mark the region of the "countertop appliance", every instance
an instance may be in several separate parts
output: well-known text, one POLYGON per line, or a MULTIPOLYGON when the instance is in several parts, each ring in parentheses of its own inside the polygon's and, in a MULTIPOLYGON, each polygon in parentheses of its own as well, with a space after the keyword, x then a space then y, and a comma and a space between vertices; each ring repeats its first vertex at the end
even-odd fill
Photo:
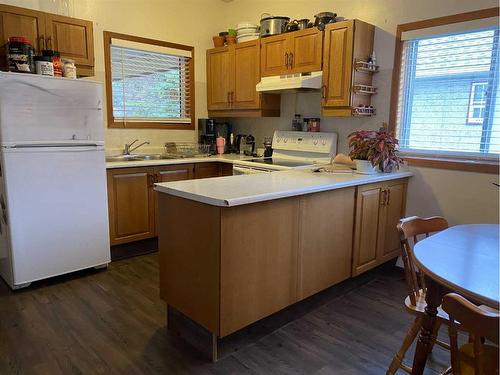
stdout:
POLYGON ((285 131, 275 130, 272 143, 273 153, 272 157, 256 158, 248 160, 235 162, 233 166, 233 175, 242 174, 251 174, 291 169, 306 168, 311 168, 317 165, 322 165, 330 163, 332 156, 336 155, 337 145, 337 133, 315 132, 315 133, 291 131, 285 131))
POLYGON ((261 14, 260 27, 260 37, 265 37, 280 34, 286 32, 286 27, 290 20, 290 17, 278 16, 273 16, 267 13, 261 14))
POLYGON ((1 162, 0 193, 0 274, 12 289, 25 287, 34 281, 91 267, 105 267, 110 261, 110 256, 104 140, 102 84, 98 82, 14 73, 0 73, 0 154, 1 162))

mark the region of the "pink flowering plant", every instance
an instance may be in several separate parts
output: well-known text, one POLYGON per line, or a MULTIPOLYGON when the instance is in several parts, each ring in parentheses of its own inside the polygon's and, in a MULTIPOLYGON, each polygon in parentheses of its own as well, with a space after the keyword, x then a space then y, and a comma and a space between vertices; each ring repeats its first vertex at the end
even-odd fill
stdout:
POLYGON ((370 131, 362 130, 351 133, 348 137, 350 150, 349 155, 351 159, 366 160, 370 161, 374 167, 379 167, 382 172, 390 172, 399 168, 399 167, 403 160, 398 156, 398 140, 383 127, 378 131, 370 131))

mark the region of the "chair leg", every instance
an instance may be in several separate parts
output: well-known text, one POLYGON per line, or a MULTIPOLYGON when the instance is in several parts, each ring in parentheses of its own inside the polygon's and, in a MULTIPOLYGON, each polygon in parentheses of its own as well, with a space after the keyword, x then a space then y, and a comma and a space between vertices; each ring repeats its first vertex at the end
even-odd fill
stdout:
POLYGON ((432 340, 429 350, 429 355, 431 354, 434 346, 438 340, 437 339, 440 327, 442 323, 437 318, 433 333, 432 340))
POLYGON ((415 339, 417 335, 420 330, 422 323, 422 318, 419 316, 415 318, 415 319, 408 331, 399 350, 394 357, 385 375, 392 375, 402 366, 402 362, 405 354, 415 339))

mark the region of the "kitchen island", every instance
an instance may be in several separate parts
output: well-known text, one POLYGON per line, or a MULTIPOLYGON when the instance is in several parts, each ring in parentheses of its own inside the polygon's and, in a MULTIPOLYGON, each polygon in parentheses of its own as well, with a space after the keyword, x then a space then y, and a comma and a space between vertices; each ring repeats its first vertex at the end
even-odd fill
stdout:
POLYGON ((155 184, 155 189, 158 193, 160 268, 160 294, 166 303, 212 333, 215 341, 318 292, 387 261, 399 255, 399 241, 395 224, 404 215, 407 184, 410 172, 371 175, 318 173, 311 170, 292 170, 277 172, 155 184))

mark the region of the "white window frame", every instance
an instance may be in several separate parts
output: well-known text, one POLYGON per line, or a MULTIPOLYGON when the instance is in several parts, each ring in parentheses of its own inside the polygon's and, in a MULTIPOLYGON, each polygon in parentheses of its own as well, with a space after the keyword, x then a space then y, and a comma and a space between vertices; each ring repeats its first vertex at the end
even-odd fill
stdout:
POLYGON ((482 125, 484 121, 484 112, 486 108, 486 97, 478 101, 474 100, 475 96, 476 90, 478 86, 485 86, 486 90, 489 82, 473 82, 471 85, 470 92, 468 108, 467 125, 482 125), (482 115, 483 114, 480 118, 474 116, 474 109, 483 109, 482 115))

